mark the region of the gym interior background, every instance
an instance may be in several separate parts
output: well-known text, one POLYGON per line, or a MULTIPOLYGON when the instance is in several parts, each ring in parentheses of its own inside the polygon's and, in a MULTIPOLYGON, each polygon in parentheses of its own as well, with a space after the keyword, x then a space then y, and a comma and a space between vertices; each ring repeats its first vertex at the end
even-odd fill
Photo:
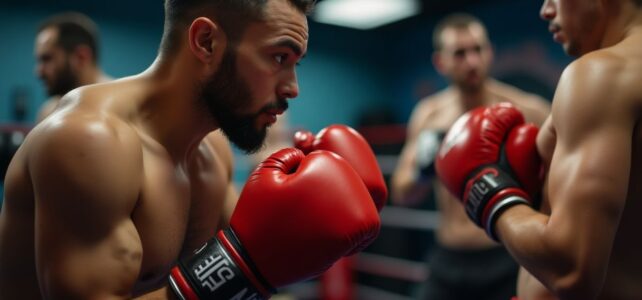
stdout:
MULTIPOLYGON (((385 176, 389 178, 404 140, 405 126, 411 111, 418 100, 446 86, 447 82, 438 75, 431 64, 431 36, 434 24, 443 15, 459 11, 470 13, 480 18, 486 25, 495 50, 495 62, 490 70, 493 77, 551 99, 562 69, 571 61, 552 40, 545 22, 539 19, 540 1, 484 0, 423 0, 421 14, 398 22, 369 30, 352 29, 318 23, 310 19, 310 39, 308 53, 298 69, 300 96, 290 104, 289 122, 292 129, 305 128, 315 132, 332 123, 343 123, 358 129, 369 139, 378 155, 385 176)), ((114 77, 123 77, 143 71, 155 58, 162 31, 163 13, 162 0, 112 1, 52 0, 3 0, 0 4, 0 88, 0 126, 30 126, 34 121, 38 107, 46 98, 44 89, 34 74, 33 42, 39 22, 50 14, 71 10, 83 12, 95 20, 101 30, 100 63, 104 71, 114 77)), ((355 277, 359 299, 412 299, 429 270, 423 261, 429 252, 432 241, 431 232, 437 221, 433 215, 434 205, 428 200, 422 206, 411 209, 396 207, 389 203, 382 215, 384 225, 379 239, 360 256, 356 264, 355 277)), ((315 280, 292 287, 291 292, 299 298, 315 298, 315 280)), ((237 182, 240 189, 251 165, 245 162, 243 155, 237 153, 237 182)))

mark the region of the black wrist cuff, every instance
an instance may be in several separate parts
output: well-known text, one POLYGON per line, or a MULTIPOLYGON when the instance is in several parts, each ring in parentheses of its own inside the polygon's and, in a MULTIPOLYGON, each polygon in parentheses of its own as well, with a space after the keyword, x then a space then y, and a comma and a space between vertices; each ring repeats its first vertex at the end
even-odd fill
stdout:
POLYGON ((483 216, 484 210, 493 197, 502 190, 509 188, 521 188, 513 178, 496 165, 487 165, 482 167, 478 171, 473 172, 474 176, 467 181, 463 196, 465 200, 465 207, 468 215, 479 227, 486 228, 485 224, 483 224, 483 216))
POLYGON ((204 300, 209 299, 229 299, 256 300, 267 299, 252 284, 218 239, 213 238, 196 252, 193 256, 180 260, 178 265, 183 275, 199 298, 204 300))

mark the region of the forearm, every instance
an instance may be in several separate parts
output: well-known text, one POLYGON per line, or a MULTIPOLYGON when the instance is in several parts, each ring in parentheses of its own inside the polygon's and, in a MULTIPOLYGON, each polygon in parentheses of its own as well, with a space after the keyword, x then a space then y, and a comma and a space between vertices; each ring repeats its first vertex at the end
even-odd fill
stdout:
POLYGON ((392 200, 395 204, 402 205, 416 204, 422 200, 429 186, 428 181, 423 181, 419 180, 419 171, 414 162, 414 153, 409 149, 405 149, 400 157, 398 165, 393 175, 391 182, 392 200))
POLYGON ((392 201, 398 205, 412 205, 417 204, 424 200, 426 195, 429 193, 432 187, 432 180, 420 180, 418 174, 414 170, 410 169, 411 171, 403 170, 395 174, 392 184, 392 201))
POLYGON ((496 232, 500 240, 519 264, 561 299, 591 299, 595 297, 602 283, 590 280, 591 276, 587 276, 587 271, 579 262, 578 255, 582 255, 573 247, 568 235, 562 234, 565 228, 558 226, 552 226, 550 217, 537 211, 526 205, 517 205, 507 209, 497 220, 496 227, 496 232))

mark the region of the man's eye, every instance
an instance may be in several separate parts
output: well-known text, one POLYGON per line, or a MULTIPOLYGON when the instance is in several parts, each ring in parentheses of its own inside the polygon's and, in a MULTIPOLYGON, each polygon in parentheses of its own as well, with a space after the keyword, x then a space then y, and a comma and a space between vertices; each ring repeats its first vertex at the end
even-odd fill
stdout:
POLYGON ((287 55, 285 54, 278 54, 280 55, 275 55, 275 59, 277 63, 282 64, 286 61, 287 57, 287 55))
POLYGON ((44 63, 48 62, 52 60, 52 57, 49 55, 43 55, 39 57, 38 56, 38 61, 42 63, 44 63))

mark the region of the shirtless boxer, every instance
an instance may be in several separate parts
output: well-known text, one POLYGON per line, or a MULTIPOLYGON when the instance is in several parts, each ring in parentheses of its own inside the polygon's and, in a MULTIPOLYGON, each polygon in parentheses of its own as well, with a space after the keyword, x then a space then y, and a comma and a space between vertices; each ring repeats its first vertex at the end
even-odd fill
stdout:
MULTIPOLYGON (((380 190, 383 178, 375 186, 359 177, 360 162, 350 161, 350 149, 305 153, 289 147, 272 155, 255 169, 238 198, 232 183, 232 154, 223 134, 248 153, 261 147, 266 130, 287 107, 287 100, 298 96, 295 66, 306 52, 308 40, 307 14, 314 1, 298 0, 237 1, 229 0, 183 1, 165 1, 166 25, 157 60, 143 73, 111 82, 81 87, 65 95, 58 110, 32 130, 12 161, 7 174, 4 205, 0 213, 0 299, 266 299, 282 286, 319 275, 341 257, 359 252, 376 237, 381 223, 369 189, 380 190)), ((344 138, 361 138, 344 131, 344 138)))
POLYGON ((37 123, 52 113, 62 96, 73 89, 83 85, 108 81, 112 79, 102 71, 99 65, 99 36, 97 26, 90 18, 83 14, 75 12, 68 12, 52 16, 43 21, 39 28, 35 41, 35 54, 37 62, 35 70, 36 74, 42 81, 45 86, 47 94, 50 98, 41 105, 37 117, 37 123))
POLYGON ((505 299, 515 294, 518 266, 506 251, 488 237, 468 219, 462 207, 434 177, 433 163, 440 138, 459 116, 469 109, 509 100, 524 111, 527 119, 540 125, 548 115, 550 105, 541 98, 487 77, 493 54, 484 26, 477 18, 466 14, 454 14, 444 18, 435 28, 433 36, 434 49, 433 62, 438 71, 451 82, 449 87, 420 101, 414 110, 409 122, 407 140, 402 151, 398 165, 392 179, 393 199, 397 204, 410 205, 422 200, 434 185, 440 221, 436 234, 436 244, 430 259, 430 276, 426 285, 424 299, 505 299), (454 268, 454 262, 460 266, 454 268))
POLYGON ((642 1, 624 0, 602 1, 546 0, 540 14, 549 24, 553 37, 569 55, 580 57, 563 71, 554 97, 552 113, 536 136, 532 128, 525 126, 518 111, 506 106, 471 113, 447 136, 437 162, 437 172, 453 193, 463 198, 472 218, 503 244, 523 268, 520 274, 518 295, 521 300, 546 299, 642 299, 642 260, 638 257, 642 250, 642 241, 639 236, 642 188, 639 183, 642 177, 640 114, 642 103, 642 1), (532 207, 529 192, 543 190, 543 201, 538 210, 532 207), (498 164, 501 171, 497 172, 496 156, 499 146, 507 159, 498 164), (545 178, 536 176, 541 166, 544 170, 545 178), (487 154, 481 154, 474 149, 483 149, 487 154))

